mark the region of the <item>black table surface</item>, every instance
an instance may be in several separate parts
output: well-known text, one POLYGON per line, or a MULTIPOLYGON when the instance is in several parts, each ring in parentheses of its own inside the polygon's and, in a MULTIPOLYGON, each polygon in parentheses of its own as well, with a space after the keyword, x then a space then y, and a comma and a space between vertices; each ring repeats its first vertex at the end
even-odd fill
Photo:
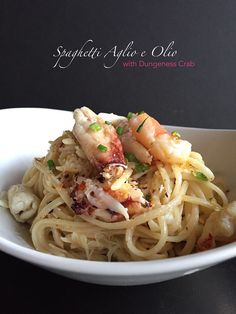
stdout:
MULTIPOLYGON (((236 1, 118 1, 75 1, 0 1, 0 36, 1 40, 0 101, 0 108, 19 107, 42 107, 72 110, 78 106, 87 105, 96 111, 113 112, 124 115, 129 111, 145 110, 156 115, 162 124, 217 128, 235 128, 236 104, 235 63, 236 39, 236 1), (93 45, 101 49, 103 56, 93 59, 88 57, 76 57, 72 63, 64 69, 56 66, 57 47, 61 46, 68 51, 76 51, 89 39, 93 40, 93 45), (103 57, 105 53, 117 45, 117 52, 126 47, 132 40, 134 49, 140 52, 146 50, 147 54, 144 58, 122 56, 112 68, 104 67, 115 61, 115 56, 103 57), (156 68, 146 67, 124 67, 124 62, 131 61, 139 62, 141 60, 147 62, 169 62, 190 61, 194 63, 193 67, 156 68), (173 57, 168 56, 152 57, 151 50, 156 46, 167 47, 173 40, 177 54, 173 57)), ((0 279, 1 313, 176 313, 236 313, 236 258, 203 271, 177 279, 150 285, 131 287, 112 287, 96 285, 70 280, 48 272, 0 252, 0 279)), ((66 56, 60 64, 63 68, 70 59, 66 56)))

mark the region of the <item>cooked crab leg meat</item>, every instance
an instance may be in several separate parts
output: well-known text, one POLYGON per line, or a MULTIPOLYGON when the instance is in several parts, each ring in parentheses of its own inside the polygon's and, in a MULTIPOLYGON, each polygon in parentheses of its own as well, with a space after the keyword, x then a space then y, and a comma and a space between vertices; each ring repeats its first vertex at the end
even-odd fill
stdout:
POLYGON ((225 241, 227 244, 227 239, 234 236, 234 240, 235 240, 236 220, 236 201, 232 201, 234 202, 229 203, 225 209, 221 211, 216 211, 212 212, 206 221, 201 235, 197 243, 197 250, 202 251, 214 248, 216 245, 216 241, 220 239, 223 243, 225 241))
POLYGON ((106 184, 101 183, 97 180, 86 179, 82 177, 77 177, 75 185, 71 193, 71 197, 73 201, 72 208, 75 212, 75 213, 79 215, 83 214, 88 215, 97 216, 97 213, 101 214, 101 210, 108 213, 106 215, 106 220, 113 221, 125 219, 129 219, 130 216, 141 213, 149 209, 150 205, 145 199, 141 190, 137 188, 130 186, 124 190, 119 190, 115 191, 110 189, 106 184))
POLYGON ((21 184, 17 184, 19 185, 12 185, 8 191, 8 203, 10 211, 17 221, 22 222, 26 222, 36 214, 40 201, 30 188, 26 187, 21 184))
POLYGON ((93 111, 86 107, 82 107, 74 111, 75 124, 73 129, 73 133, 76 138, 81 146, 86 155, 90 161, 98 170, 98 171, 102 171, 106 166, 112 164, 125 165, 125 162, 122 145, 114 127, 111 125, 106 124, 104 120, 100 116, 96 115, 93 111))
POLYGON ((103 190, 99 183, 94 180, 81 178, 78 178, 76 185, 74 189, 71 194, 72 198, 74 202, 71 208, 78 214, 92 214, 97 208, 100 210, 110 210, 115 213, 120 214, 126 218, 124 219, 129 219, 128 209, 124 207, 121 203, 114 198, 103 190))

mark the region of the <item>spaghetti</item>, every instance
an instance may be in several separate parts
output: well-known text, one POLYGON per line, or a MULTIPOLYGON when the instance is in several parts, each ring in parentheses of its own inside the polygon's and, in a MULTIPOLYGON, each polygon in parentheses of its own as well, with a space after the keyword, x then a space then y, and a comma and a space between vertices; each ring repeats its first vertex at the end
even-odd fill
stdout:
POLYGON ((50 143, 49 151, 45 157, 35 159, 31 168, 25 172, 21 185, 12 186, 8 192, 8 205, 16 220, 29 223, 33 244, 38 251, 74 258, 102 261, 129 261, 158 259, 189 254, 195 252, 212 248, 235 240, 236 210, 235 202, 229 204, 225 193, 213 183, 214 175, 206 166, 200 154, 191 151, 191 144, 169 133, 156 121, 145 113, 128 115, 128 119, 124 118, 117 118, 113 122, 105 121, 86 107, 74 111, 75 125, 73 131, 65 131, 62 136, 50 143), (31 207, 30 215, 25 214, 31 207))

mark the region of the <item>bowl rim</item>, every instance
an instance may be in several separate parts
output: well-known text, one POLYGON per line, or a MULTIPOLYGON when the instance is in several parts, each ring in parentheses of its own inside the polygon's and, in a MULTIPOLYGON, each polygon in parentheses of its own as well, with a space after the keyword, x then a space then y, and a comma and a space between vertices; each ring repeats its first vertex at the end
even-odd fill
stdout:
POLYGON ((146 275, 159 274, 163 274, 173 272, 177 272, 186 271, 192 269, 205 267, 216 264, 235 257, 236 255, 236 244, 235 242, 207 251, 189 254, 189 255, 156 260, 117 262, 110 262, 83 260, 65 257, 57 256, 37 251, 33 248, 27 248, 6 239, 0 236, 0 250, 15 257, 16 257, 28 262, 53 269, 93 275, 114 276, 146 275))
MULTIPOLYGON (((164 126, 168 128, 180 128, 184 130, 206 131, 213 132, 234 132, 236 131, 236 127, 235 129, 217 128, 209 128, 195 127, 187 126, 175 125, 171 125, 165 124, 164 126)), ((0 113, 6 111, 12 111, 17 110, 15 111, 31 110, 35 111, 39 110, 52 111, 56 111, 58 112, 72 114, 73 112, 74 111, 60 109, 54 108, 35 107, 11 107, 9 108, 0 108, 0 113)), ((102 114, 105 112, 101 112, 98 114, 102 114)))

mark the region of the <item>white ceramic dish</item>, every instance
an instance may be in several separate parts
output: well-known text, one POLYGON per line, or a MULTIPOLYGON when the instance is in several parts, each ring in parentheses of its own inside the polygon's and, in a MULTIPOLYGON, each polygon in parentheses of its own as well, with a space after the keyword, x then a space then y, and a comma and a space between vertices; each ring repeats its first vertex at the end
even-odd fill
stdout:
MULTIPOLYGON (((88 282, 111 285, 133 285, 159 282, 189 274, 216 264, 236 256, 236 242, 207 252, 180 257, 157 261, 131 262, 113 262, 109 263, 78 260, 54 256, 38 252, 33 249, 28 232, 22 224, 17 224, 6 209, 0 207, 0 250, 19 258, 49 270, 71 278, 88 282)), ((8 109, 0 110, 0 191, 5 190, 12 184, 20 182, 22 175, 26 169, 31 164, 33 157, 43 155, 47 152, 49 140, 53 140, 66 129, 72 129, 73 123, 72 113, 58 110, 33 108, 21 108, 19 109, 8 109)), ((193 149, 201 153, 206 162, 215 173, 223 178, 230 188, 229 199, 236 199, 236 168, 235 164, 236 156, 236 130, 215 130, 173 127, 168 127, 169 131, 176 130, 181 133, 182 137, 193 143, 193 149)))

